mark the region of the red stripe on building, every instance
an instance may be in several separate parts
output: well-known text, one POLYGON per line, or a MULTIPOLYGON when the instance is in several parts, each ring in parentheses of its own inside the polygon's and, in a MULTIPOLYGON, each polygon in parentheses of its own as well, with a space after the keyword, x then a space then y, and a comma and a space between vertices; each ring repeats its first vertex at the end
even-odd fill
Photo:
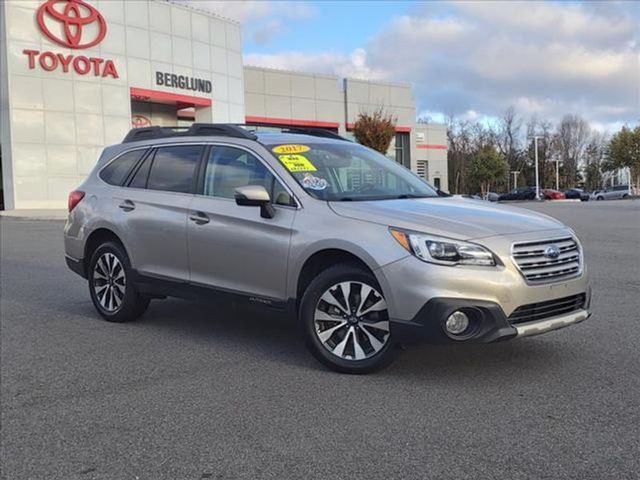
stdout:
POLYGON ((213 103, 210 98, 198 97, 193 96, 146 89, 140 88, 130 87, 130 96, 146 101, 168 102, 193 106, 205 106, 210 107, 213 103))
MULTIPOLYGON (((399 133, 410 133, 411 131, 411 127, 407 126, 395 126, 395 131, 399 133)), ((353 130, 355 127, 355 123, 347 123, 346 126, 346 130, 349 131, 353 130)))
POLYGON ((417 144, 416 147, 418 149, 430 149, 443 150, 447 150, 448 146, 447 145, 437 144, 417 144))
POLYGON ((282 126, 314 127, 336 129, 339 127, 339 123, 335 122, 331 122, 299 119, 277 118, 272 117, 250 116, 246 116, 244 120, 248 123, 255 123, 282 126))

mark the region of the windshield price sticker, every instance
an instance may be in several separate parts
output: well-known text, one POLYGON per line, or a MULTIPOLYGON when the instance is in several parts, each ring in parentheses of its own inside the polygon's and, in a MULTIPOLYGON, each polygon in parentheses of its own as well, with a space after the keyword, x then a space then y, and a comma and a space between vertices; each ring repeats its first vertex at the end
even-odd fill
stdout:
POLYGON ((289 171, 293 173, 298 172, 310 172, 317 171, 316 167, 305 156, 297 154, 292 154, 288 155, 280 155, 279 158, 280 160, 289 171))
POLYGON ((295 154, 307 152, 310 150, 310 147, 303 145, 298 145, 293 144, 289 145, 283 145, 277 146, 272 149, 274 153, 281 154, 295 154))

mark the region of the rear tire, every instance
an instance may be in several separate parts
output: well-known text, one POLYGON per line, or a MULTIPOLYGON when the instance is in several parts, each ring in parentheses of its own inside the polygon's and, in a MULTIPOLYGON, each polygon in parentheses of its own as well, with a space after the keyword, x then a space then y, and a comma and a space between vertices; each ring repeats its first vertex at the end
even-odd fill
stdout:
POLYGON ((145 312, 149 305, 150 299, 139 294, 133 280, 132 269, 127 255, 120 243, 112 242, 107 242, 100 245, 92 254, 88 271, 88 282, 91 298, 95 308, 104 319, 111 322, 128 322, 137 319, 145 312))
POLYGON ((315 358, 332 370, 343 373, 358 374, 370 373, 385 367, 396 357, 397 349, 392 337, 386 304, 380 287, 373 275, 359 266, 350 264, 340 264, 329 268, 321 273, 309 284, 301 300, 299 315, 307 347, 315 358))

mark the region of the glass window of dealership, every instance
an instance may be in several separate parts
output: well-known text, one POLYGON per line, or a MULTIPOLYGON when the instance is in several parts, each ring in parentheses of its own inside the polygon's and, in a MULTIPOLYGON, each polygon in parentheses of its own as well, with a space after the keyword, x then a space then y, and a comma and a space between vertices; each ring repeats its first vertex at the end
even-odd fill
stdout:
POLYGON ((104 146, 120 142, 130 128, 152 125, 188 125, 193 122, 227 122, 266 126, 292 126, 329 129, 348 137, 359 113, 383 107, 397 118, 397 135, 388 155, 443 189, 447 189, 446 131, 444 126, 416 124, 416 109, 410 86, 359 80, 319 74, 274 70, 242 65, 242 30, 238 23, 213 14, 163 0, 140 0, 133 2, 110 0, 5 0, 0 3, 0 153, 3 209, 64 208, 68 192, 74 189, 90 171, 104 146))

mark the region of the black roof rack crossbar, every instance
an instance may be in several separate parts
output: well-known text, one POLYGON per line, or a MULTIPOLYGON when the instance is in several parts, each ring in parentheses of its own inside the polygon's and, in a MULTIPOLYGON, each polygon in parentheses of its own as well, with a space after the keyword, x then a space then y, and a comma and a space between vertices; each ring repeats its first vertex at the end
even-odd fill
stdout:
POLYGON ((334 132, 329 130, 316 128, 294 127, 282 127, 282 133, 304 134, 318 137, 349 141, 347 138, 343 137, 338 134, 334 132))
POLYGON ((237 125, 231 124, 219 124, 195 123, 188 127, 173 126, 169 127, 163 126, 155 126, 133 129, 126 135, 122 143, 127 143, 139 141, 188 136, 216 136, 242 138, 252 140, 256 140, 257 136, 253 133, 237 125))

